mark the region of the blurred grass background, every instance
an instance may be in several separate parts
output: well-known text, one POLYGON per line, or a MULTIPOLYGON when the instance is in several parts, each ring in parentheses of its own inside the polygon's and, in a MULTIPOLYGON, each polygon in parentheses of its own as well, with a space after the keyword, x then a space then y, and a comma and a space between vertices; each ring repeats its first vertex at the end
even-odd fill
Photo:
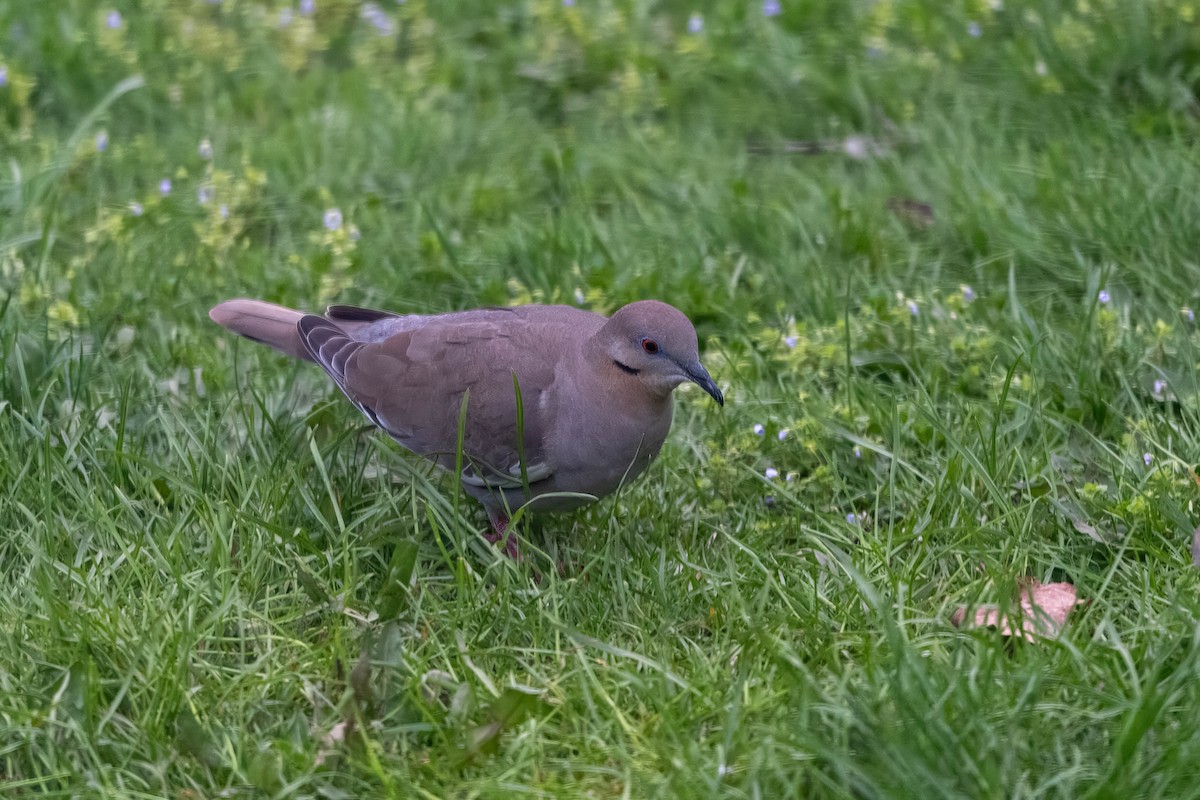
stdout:
POLYGON ((1197 144, 1200 32, 1194 2, 877 0, 692 3, 640 0, 516 0, 504 3, 221 0, 15 1, 0 6, 0 355, 0 758, 3 797, 1024 797, 1196 797, 1199 605, 1191 554, 1198 446, 1194 306, 1200 305, 1197 144), (696 321, 709 365, 731 401, 722 412, 683 391, 672 437, 655 471, 620 495, 575 516, 542 518, 522 531, 531 560, 512 564, 482 542, 483 520, 437 475, 367 430, 318 373, 227 337, 205 317, 214 302, 240 294, 314 310, 333 300, 417 312, 534 301, 577 303, 604 313, 644 296, 672 301, 696 321), (1018 647, 947 623, 956 605, 1009 599, 1023 576, 1072 581, 1089 602, 1059 639, 1018 647))

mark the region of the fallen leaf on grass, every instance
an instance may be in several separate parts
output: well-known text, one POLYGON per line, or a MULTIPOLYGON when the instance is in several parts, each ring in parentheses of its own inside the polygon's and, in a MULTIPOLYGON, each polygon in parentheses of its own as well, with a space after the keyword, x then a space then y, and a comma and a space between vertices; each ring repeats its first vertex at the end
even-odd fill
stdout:
POLYGON ((748 144, 747 148, 750 153, 760 155, 783 154, 808 155, 840 154, 858 162, 890 155, 893 149, 892 145, 884 140, 861 134, 852 134, 842 138, 831 138, 819 140, 785 140, 777 144, 755 141, 748 144))
POLYGON ((892 197, 887 200, 886 207, 890 211, 903 222, 916 229, 927 229, 933 225, 935 221, 933 207, 929 204, 911 198, 897 197, 892 197))
POLYGON ((1019 609, 1013 609, 1005 615, 997 605, 985 605, 976 608, 972 619, 967 619, 968 608, 960 607, 951 615, 951 622, 957 627, 967 628, 978 627, 998 628, 1003 636, 1017 636, 1034 643, 1038 637, 1054 638, 1061 632, 1072 609, 1077 605, 1088 602, 1078 598, 1075 587, 1067 582, 1043 584, 1035 579, 1030 579, 1021 586, 1019 593, 1019 609))

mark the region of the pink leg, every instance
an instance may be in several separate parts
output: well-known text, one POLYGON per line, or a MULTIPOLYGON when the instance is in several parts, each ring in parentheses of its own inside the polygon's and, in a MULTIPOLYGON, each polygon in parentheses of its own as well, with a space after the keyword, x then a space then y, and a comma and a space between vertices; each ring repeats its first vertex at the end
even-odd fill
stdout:
POLYGON ((519 551, 515 534, 506 535, 509 522, 508 518, 500 512, 488 512, 492 527, 492 532, 485 534, 485 538, 492 544, 504 544, 504 552, 515 561, 524 561, 519 551))

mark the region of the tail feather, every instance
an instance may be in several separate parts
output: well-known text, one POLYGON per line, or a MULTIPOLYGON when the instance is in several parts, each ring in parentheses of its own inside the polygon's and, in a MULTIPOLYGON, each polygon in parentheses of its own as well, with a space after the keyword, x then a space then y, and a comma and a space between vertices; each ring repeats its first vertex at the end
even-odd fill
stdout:
POLYGON ((248 299, 233 299, 215 306, 209 313, 210 318, 219 325, 248 339, 265 344, 287 355, 309 361, 313 361, 297 330, 297 323, 305 315, 301 312, 266 302, 248 299))

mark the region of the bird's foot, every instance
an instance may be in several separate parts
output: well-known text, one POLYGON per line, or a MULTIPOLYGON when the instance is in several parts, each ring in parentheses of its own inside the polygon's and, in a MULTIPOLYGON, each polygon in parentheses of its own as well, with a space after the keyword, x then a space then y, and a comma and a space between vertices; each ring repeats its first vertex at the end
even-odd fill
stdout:
POLYGON ((524 560, 519 550, 515 533, 508 533, 508 520, 503 518, 492 518, 492 531, 485 534, 486 540, 499 547, 503 544, 503 552, 515 561, 520 562, 524 560))

